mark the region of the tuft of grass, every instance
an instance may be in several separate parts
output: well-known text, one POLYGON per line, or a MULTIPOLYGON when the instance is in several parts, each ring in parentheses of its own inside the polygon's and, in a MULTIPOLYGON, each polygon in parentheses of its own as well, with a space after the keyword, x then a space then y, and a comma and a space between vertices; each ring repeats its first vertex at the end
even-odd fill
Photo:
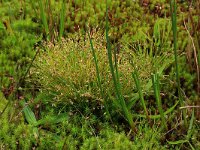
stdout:
MULTIPOLYGON (((114 97, 115 89, 112 82, 112 76, 110 73, 109 62, 108 64, 107 54, 105 39, 102 34, 98 33, 94 33, 92 39, 93 46, 98 64, 98 73, 95 65, 94 58, 92 53, 90 41, 88 35, 84 38, 79 34, 75 34, 72 38, 64 39, 60 42, 56 43, 55 46, 50 43, 44 45, 45 51, 41 49, 39 55, 34 62, 34 67, 30 70, 30 75, 39 82, 41 86, 39 88, 44 92, 51 95, 54 95, 55 99, 51 102, 54 104, 58 103, 67 104, 69 101, 76 102, 84 101, 83 96, 85 97, 91 98, 91 100, 98 100, 102 102, 102 96, 99 85, 98 80, 97 74, 99 73, 100 81, 104 97, 110 99, 109 94, 114 97)), ((134 81, 131 76, 132 68, 127 59, 122 59, 118 67, 120 74, 120 78, 122 94, 127 97, 132 97, 132 92, 134 85, 134 81), (128 70, 125 68, 131 68, 128 70)), ((126 55, 121 53, 117 56, 122 58, 126 55)))

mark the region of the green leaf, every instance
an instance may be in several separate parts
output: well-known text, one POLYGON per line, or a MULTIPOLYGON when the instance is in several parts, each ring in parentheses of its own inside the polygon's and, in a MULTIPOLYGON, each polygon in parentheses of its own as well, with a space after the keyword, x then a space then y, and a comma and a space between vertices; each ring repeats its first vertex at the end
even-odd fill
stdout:
POLYGON ((37 123, 37 121, 35 115, 28 105, 27 105, 23 108, 23 112, 25 116, 25 118, 29 124, 33 125, 34 127, 37 123))
POLYGON ((23 111, 25 118, 29 124, 33 125, 33 129, 31 130, 33 130, 33 134, 36 139, 39 137, 39 132, 37 126, 36 128, 37 121, 35 115, 28 105, 25 105, 25 102, 23 102, 24 107, 22 111, 23 111))
POLYGON ((54 116, 46 116, 46 118, 41 119, 37 122, 36 126, 47 124, 50 125, 51 124, 55 124, 65 121, 67 118, 68 120, 68 117, 66 113, 64 113, 54 116))

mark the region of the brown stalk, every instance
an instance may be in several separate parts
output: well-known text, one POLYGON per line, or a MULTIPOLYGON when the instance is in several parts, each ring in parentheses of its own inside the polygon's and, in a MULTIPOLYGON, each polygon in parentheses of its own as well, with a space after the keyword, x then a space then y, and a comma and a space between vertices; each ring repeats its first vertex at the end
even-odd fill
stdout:
MULTIPOLYGON (((193 41, 193 38, 187 27, 185 23, 185 22, 184 20, 184 25, 187 32, 191 40, 193 49, 194 51, 194 59, 196 67, 197 75, 197 93, 200 94, 200 77, 199 66, 198 57, 199 53, 198 55, 199 52, 198 52, 200 49, 199 44, 200 46, 200 40, 199 42, 198 35, 199 34, 198 27, 200 30, 200 17, 198 17, 198 22, 196 26, 191 13, 191 9, 189 8, 188 10, 189 16, 191 23, 192 29, 194 36, 195 39, 193 41)), ((200 15, 200 0, 198 0, 197 2, 196 0, 197 14, 200 15)))
POLYGON ((200 86, 200 75, 198 61, 197 56, 197 52, 193 38, 190 33, 186 25, 185 21, 184 20, 184 25, 187 32, 191 40, 193 49, 194 51, 194 58, 196 67, 197 75, 197 90, 199 94, 200 86))

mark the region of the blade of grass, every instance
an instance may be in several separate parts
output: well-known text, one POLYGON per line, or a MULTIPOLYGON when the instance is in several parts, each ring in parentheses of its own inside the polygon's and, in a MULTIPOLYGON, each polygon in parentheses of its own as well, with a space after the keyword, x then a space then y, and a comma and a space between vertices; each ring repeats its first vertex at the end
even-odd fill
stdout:
MULTIPOLYGON (((181 107, 183 107, 184 106, 183 97, 181 93, 180 79, 179 72, 178 58, 177 49, 177 21, 176 17, 177 13, 177 8, 175 0, 171 0, 170 6, 171 10, 172 25, 173 37, 174 54, 175 60, 176 77, 176 80, 178 88, 178 95, 180 102, 181 107)), ((185 128, 186 127, 188 126, 186 116, 186 111, 184 108, 183 112, 183 116, 185 128)))
POLYGON ((132 105, 135 105, 136 101, 137 103, 138 97, 136 96, 131 99, 130 100, 127 105, 128 109, 130 109, 134 106, 132 105))
MULTIPOLYGON (((180 102, 178 102, 170 108, 164 112, 164 114, 165 116, 173 111, 178 104, 180 102)), ((149 115, 149 118, 152 119, 157 119, 161 118, 161 115, 149 115)), ((136 114, 133 114, 133 117, 137 117, 146 118, 146 115, 142 115, 138 114, 140 115, 136 114)))
MULTIPOLYGON (((105 97, 102 86, 101 81, 100 73, 98 65, 98 61, 95 51, 92 40, 90 36, 90 33, 88 32, 87 31, 90 43, 90 46, 92 50, 92 53, 95 64, 96 71, 97 77, 98 86, 100 90, 101 97, 105 99, 106 100, 104 104, 105 104, 107 114, 110 116, 110 115, 107 103, 109 102, 107 102, 107 98, 105 98, 105 97)), ((111 120, 111 117, 110 118, 111 120)))
POLYGON ((40 13, 42 21, 46 36, 47 36, 47 40, 50 40, 49 33, 49 29, 46 15, 45 13, 44 4, 42 0, 39 0, 40 13))
POLYGON ((188 140, 179 140, 177 141, 167 141, 170 145, 174 145, 181 144, 188 142, 188 140))
POLYGON ((193 130, 193 125, 195 118, 194 112, 194 108, 193 107, 192 115, 190 121, 189 127, 187 133, 187 139, 188 141, 191 137, 193 132, 192 128, 193 130))
POLYGON ((53 41, 55 37, 54 29, 53 25, 54 27, 53 11, 52 13, 53 8, 52 10, 52 3, 51 5, 52 1, 53 0, 46 0, 46 4, 45 2, 46 6, 45 5, 46 10, 46 13, 47 17, 45 18, 48 18, 48 23, 49 33, 49 37, 51 41, 53 41))
POLYGON ((101 83, 101 79, 99 70, 97 57, 95 52, 92 40, 88 31, 89 42, 90 40, 90 46, 92 50, 92 53, 95 64, 96 71, 97 77, 98 85, 100 89, 101 96, 104 97, 103 90, 101 83))
POLYGON ((114 82, 114 86, 116 93, 117 99, 120 103, 122 111, 123 111, 124 115, 133 131, 136 133, 137 132, 134 122, 133 122, 131 113, 129 112, 123 97, 121 91, 120 85, 119 81, 118 83, 119 79, 116 79, 116 75, 118 78, 118 71, 116 74, 115 71, 114 66, 112 60, 112 54, 110 42, 108 33, 109 29, 108 20, 108 1, 106 0, 106 36, 107 50, 107 54, 110 68, 112 76, 113 82, 114 82))
POLYGON ((189 146, 190 144, 191 150, 195 150, 195 149, 191 143, 189 142, 188 141, 189 146))
POLYGON ((66 10, 65 12, 66 8, 66 7, 65 3, 66 5, 65 0, 62 1, 62 6, 60 16, 60 23, 59 36, 59 41, 60 41, 63 35, 64 31, 64 26, 65 14, 66 10))
POLYGON ((117 49, 115 47, 114 52, 114 65, 115 71, 117 82, 118 84, 119 82, 119 74, 118 69, 117 56, 117 49))
POLYGON ((148 115, 148 110, 147 110, 144 98, 140 83, 137 70, 135 70, 132 74, 132 76, 134 79, 136 85, 137 91, 138 91, 140 100, 143 106, 143 108, 146 114, 147 118, 149 118, 148 115))
POLYGON ((159 112, 161 116, 162 125, 167 131, 168 127, 167 129, 167 124, 165 118, 164 112, 162 106, 162 104, 160 96, 160 92, 159 81, 159 77, 157 73, 152 75, 152 80, 154 91, 154 92, 156 99, 157 104, 159 112))

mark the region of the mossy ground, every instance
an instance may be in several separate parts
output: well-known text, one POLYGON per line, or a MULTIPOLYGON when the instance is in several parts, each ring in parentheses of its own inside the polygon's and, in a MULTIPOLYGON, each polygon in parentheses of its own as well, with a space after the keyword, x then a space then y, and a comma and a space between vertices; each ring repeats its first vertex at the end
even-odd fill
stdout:
POLYGON ((132 132, 117 100, 115 88, 113 84, 107 54, 107 43, 105 35, 106 15, 106 4, 104 0, 84 1, 68 1, 63 9, 63 2, 54 0, 33 2, 33 1, 4 0, 0 2, 0 91, 0 149, 131 149, 200 149, 199 122, 199 57, 199 14, 198 7, 194 2, 178 1, 177 25, 178 31, 178 51, 181 87, 185 107, 187 115, 188 126, 184 125, 180 105, 177 103, 179 99, 176 85, 173 46, 173 36, 170 14, 170 0, 157 1, 108 0, 108 6, 109 35, 113 56, 114 67, 119 71, 119 80, 122 94, 128 109, 132 115, 137 129, 137 133, 132 132), (153 89, 151 75, 156 73, 160 75, 160 95, 163 111, 168 112, 165 116, 167 130, 163 128, 160 118, 153 115, 159 115, 158 107, 153 89), (132 73, 137 69, 142 90, 150 118, 146 119, 145 114, 132 73), (100 90, 89 37, 87 31, 92 39, 100 73, 102 90, 100 90), (62 22, 60 18, 64 18, 64 32, 60 34, 62 22), (44 26, 46 16, 48 30, 44 26), (40 4, 43 4, 44 12, 42 17, 42 8, 40 4), (62 8, 64 12, 63 17, 61 12, 62 8))

